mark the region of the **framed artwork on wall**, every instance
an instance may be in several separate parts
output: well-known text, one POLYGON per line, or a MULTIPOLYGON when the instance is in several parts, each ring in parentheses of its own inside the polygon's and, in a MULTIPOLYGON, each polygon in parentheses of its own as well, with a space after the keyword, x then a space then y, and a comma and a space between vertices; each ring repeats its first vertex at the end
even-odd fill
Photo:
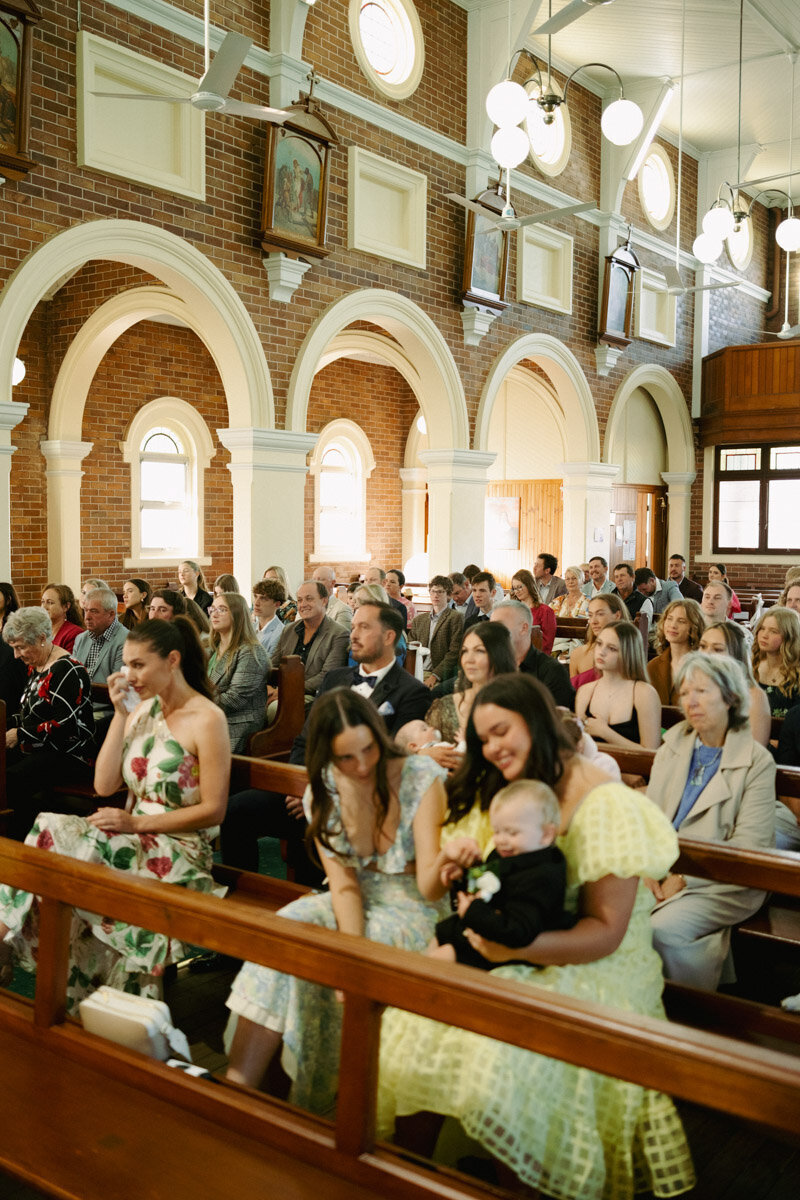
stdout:
POLYGON ((265 251, 280 251, 302 257, 324 258, 331 250, 325 245, 331 148, 338 143, 338 137, 322 115, 313 95, 313 71, 309 94, 302 93, 298 102, 287 109, 291 116, 282 126, 269 125, 267 135, 260 243, 265 251))
POLYGON ((604 283, 598 336, 600 341, 623 347, 629 345, 633 339, 632 326, 635 278, 640 268, 639 262, 631 247, 629 230, 628 241, 605 259, 604 283))
POLYGON ((27 155, 30 127, 30 105, 33 27, 41 18, 41 13, 32 0, 0 0, 0 178, 15 180, 23 179, 37 164, 27 155))
POLYGON ((485 546, 487 551, 519 550, 520 542, 520 497, 506 497, 490 496, 485 499, 485 546))
MULTIPOLYGON (((509 232, 501 229, 492 221, 469 209, 467 218, 462 299, 466 303, 488 307, 495 311, 501 311, 508 306, 505 300, 509 250, 509 232)), ((489 189, 477 196, 475 201, 498 215, 502 213, 504 201, 497 191, 489 189)))

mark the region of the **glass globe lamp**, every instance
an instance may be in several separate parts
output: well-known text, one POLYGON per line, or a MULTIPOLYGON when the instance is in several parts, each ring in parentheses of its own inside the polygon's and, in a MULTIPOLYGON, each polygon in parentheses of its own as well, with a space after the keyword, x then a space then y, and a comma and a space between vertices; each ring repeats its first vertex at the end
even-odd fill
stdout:
POLYGON ((719 239, 707 233, 703 233, 695 239, 692 247, 694 255, 703 263, 710 264, 716 261, 722 252, 722 241, 719 239))
POLYGON ((500 167, 511 169, 520 165, 527 156, 529 149, 529 140, 524 130, 520 126, 507 127, 496 130, 491 141, 491 154, 500 167))
POLYGON ((636 138, 643 128, 644 119, 641 109, 632 101, 620 98, 605 108, 601 118, 601 128, 606 138, 615 145, 623 146, 628 145, 636 138))
POLYGON ((780 223, 777 228, 775 236, 778 244, 782 249, 788 252, 794 252, 800 249, 800 221, 797 217, 791 216, 780 223))
POLYGON ((527 114, 528 106, 528 96, 522 86, 510 80, 506 79, 492 88, 489 92, 486 99, 486 112, 493 124, 498 127, 514 126, 520 124, 527 114))
POLYGON ((716 203, 705 215, 702 222, 703 233, 721 242, 734 232, 735 220, 732 211, 724 204, 716 203))

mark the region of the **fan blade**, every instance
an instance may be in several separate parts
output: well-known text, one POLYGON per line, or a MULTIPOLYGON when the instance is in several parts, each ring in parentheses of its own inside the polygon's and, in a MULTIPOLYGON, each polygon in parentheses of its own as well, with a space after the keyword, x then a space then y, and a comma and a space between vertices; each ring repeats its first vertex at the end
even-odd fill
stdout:
POLYGON ((281 124, 287 120, 290 114, 282 110, 250 103, 237 101, 228 99, 219 111, 231 115, 238 115, 260 120, 266 120, 276 124, 281 124))
POLYGON ((689 287, 685 288, 685 292, 696 292, 716 290, 740 286, 740 281, 735 281, 733 282, 724 282, 712 284, 689 287))
POLYGON ((191 103, 191 97, 185 97, 147 94, 149 95, 144 95, 116 92, 109 93, 101 92, 91 92, 92 95, 103 98, 112 98, 125 100, 148 101, 157 101, 162 103, 183 104, 187 104, 191 103))
POLYGON ((550 36, 575 21, 585 14, 592 5, 586 0, 573 0, 566 7, 534 31, 534 36, 550 36))
POLYGON ((517 226, 521 227, 538 223, 546 222, 571 215, 588 211, 597 207, 597 201, 592 201, 564 207, 546 210, 540 213, 528 216, 520 217, 516 219, 517 226))
POLYGON ((469 200, 455 193, 447 193, 446 197, 463 207, 480 215, 493 224, 499 224, 501 220, 500 215, 492 212, 483 205, 477 202, 469 200))
POLYGON ((787 329, 780 329, 782 330, 773 336, 775 336, 783 340, 792 339, 800 335, 800 325, 796 325, 787 329))
POLYGON ((666 282, 668 291, 673 292, 684 292, 684 287, 678 270, 675 265, 668 263, 664 268, 662 272, 666 282))
POLYGON ((252 45, 252 39, 239 34, 227 33, 208 70, 198 84, 197 91, 208 92, 226 99, 252 45))

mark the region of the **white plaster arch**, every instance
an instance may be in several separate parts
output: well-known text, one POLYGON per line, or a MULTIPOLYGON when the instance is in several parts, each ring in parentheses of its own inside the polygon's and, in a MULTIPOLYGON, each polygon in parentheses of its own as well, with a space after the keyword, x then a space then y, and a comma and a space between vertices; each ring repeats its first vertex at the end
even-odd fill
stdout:
POLYGON ((286 429, 298 433, 305 432, 309 397, 314 376, 328 355, 336 356, 337 339, 342 335, 344 344, 360 334, 358 330, 346 335, 347 326, 357 321, 368 321, 385 329, 398 345, 394 347, 376 335, 371 341, 372 350, 383 347, 382 359, 397 366, 417 395, 427 423, 431 448, 454 450, 468 450, 468 417, 463 387, 454 358, 444 338, 430 317, 414 302, 401 294, 381 289, 367 289, 352 293, 331 304, 312 325, 297 355, 288 390, 286 429), (417 375, 416 387, 406 373, 409 368, 417 375))
POLYGON ((664 427, 667 452, 667 471, 662 472, 662 479, 667 486, 668 520, 668 553, 683 553, 688 559, 690 542, 691 491, 696 475, 693 429, 686 400, 674 377, 662 366, 655 364, 640 364, 627 374, 616 391, 606 426, 603 460, 607 463, 629 396, 640 387, 651 396, 659 412, 664 427))
POLYGON ((603 448, 603 461, 607 463, 628 398, 638 388, 642 388, 651 396, 660 414, 665 430, 668 459, 668 472, 695 472, 694 440, 690 416, 686 400, 675 379, 668 370, 657 364, 641 364, 630 370, 618 387, 613 400, 606 426, 603 448))
MULTIPOLYGON (((105 354, 120 336, 138 322, 162 315, 175 317, 187 325, 205 343, 204 332, 191 307, 180 297, 163 287, 145 286, 124 291, 96 309, 79 330, 64 356, 53 388, 48 425, 48 439, 80 441, 86 399, 94 376, 105 354)), ((208 347, 215 361, 213 349, 208 347)))
POLYGON ((600 440, 594 401, 587 380, 577 359, 563 342, 551 335, 540 333, 528 333, 510 343, 495 360, 488 374, 482 393, 477 413, 473 448, 482 452, 488 448, 488 435, 492 411, 500 386, 510 372, 524 359, 533 359, 547 374, 570 433, 569 443, 570 461, 583 462, 598 461, 600 452, 600 440))
POLYGON ((392 367, 403 377, 416 396, 420 400, 421 384, 420 375, 407 353, 396 343, 378 334, 367 331, 345 329, 331 340, 319 360, 316 370, 320 371, 329 364, 342 358, 353 358, 363 361, 377 362, 392 367))
POLYGON ((223 273, 191 243, 155 225, 128 220, 103 219, 79 224, 51 236, 21 262, 0 292, 0 400, 11 397, 11 374, 14 356, 29 318, 39 301, 65 278, 93 259, 123 262, 155 275, 191 310, 194 327, 215 358, 227 399, 231 426, 274 428, 274 403, 270 375, 257 331, 241 299, 223 273))

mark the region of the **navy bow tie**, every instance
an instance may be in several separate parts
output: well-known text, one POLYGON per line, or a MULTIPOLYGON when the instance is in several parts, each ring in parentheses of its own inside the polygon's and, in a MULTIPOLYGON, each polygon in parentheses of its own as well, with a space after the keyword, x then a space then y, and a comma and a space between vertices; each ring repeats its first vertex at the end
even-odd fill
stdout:
POLYGON ((357 680, 358 684, 366 684, 370 689, 374 689, 377 682, 377 675, 363 675, 359 673, 357 680))

